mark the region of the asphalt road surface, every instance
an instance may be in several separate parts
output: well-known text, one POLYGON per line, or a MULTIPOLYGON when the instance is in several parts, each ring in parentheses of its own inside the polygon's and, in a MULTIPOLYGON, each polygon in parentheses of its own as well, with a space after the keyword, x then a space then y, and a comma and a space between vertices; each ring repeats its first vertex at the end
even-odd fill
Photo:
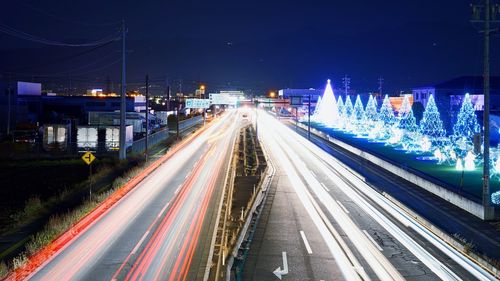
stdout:
POLYGON ((484 280, 496 280, 493 276, 434 236, 391 202, 366 184, 361 176, 352 171, 334 158, 283 124, 273 116, 259 110, 258 117, 258 125, 259 137, 277 171, 272 187, 276 188, 269 216, 261 218, 254 237, 259 237, 259 228, 262 233, 261 238, 253 241, 243 272, 244 280, 278 280, 279 275, 285 280, 484 280), (277 275, 273 273, 278 266, 283 267, 282 251, 287 253, 288 273, 277 275))
POLYGON ((210 127, 176 153, 85 230, 48 260, 29 277, 33 280, 201 280, 206 271, 209 249, 211 245, 215 215, 218 210, 222 190, 232 146, 237 132, 238 115, 233 112, 229 112, 213 122, 210 127))

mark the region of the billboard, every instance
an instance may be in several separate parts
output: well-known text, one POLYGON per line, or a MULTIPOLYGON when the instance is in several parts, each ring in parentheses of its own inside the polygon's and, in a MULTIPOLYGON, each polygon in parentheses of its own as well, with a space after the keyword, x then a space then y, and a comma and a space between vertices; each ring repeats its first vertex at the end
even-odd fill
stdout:
POLYGON ((90 148, 95 149, 97 148, 98 138, 98 132, 97 127, 89 127, 79 126, 77 129, 77 144, 78 148, 90 148))
POLYGON ((201 108, 206 109, 210 107, 210 100, 208 99, 186 99, 185 105, 186 103, 186 108, 201 108))
POLYGON ((31 96, 40 96, 41 94, 41 85, 40 83, 22 82, 17 82, 17 93, 18 95, 31 96))
POLYGON ((60 124, 44 124, 43 145, 44 149, 48 151, 54 149, 65 150, 67 146, 68 138, 68 129, 69 129, 68 125, 60 124))
MULTIPOLYGON (((118 126, 109 126, 105 128, 105 146, 107 150, 115 150, 115 151, 119 150, 119 143, 120 127, 118 126)), ((133 130, 132 126, 126 126, 125 136, 126 146, 127 147, 131 146, 133 142, 133 130)))

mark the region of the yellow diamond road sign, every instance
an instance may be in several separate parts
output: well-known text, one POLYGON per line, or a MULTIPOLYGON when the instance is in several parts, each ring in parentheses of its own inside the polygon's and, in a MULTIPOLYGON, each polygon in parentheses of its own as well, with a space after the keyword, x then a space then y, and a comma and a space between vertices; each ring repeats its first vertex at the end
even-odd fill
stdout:
POLYGON ((82 160, 87 164, 90 165, 96 158, 91 152, 87 152, 82 156, 82 160))

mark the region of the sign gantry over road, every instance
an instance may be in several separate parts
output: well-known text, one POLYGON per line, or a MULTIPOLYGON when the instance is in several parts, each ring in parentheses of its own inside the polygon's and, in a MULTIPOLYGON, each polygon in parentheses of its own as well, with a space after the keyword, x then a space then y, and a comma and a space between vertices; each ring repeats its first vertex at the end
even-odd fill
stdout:
POLYGON ((80 158, 88 165, 90 165, 96 158, 91 152, 87 152, 80 158))

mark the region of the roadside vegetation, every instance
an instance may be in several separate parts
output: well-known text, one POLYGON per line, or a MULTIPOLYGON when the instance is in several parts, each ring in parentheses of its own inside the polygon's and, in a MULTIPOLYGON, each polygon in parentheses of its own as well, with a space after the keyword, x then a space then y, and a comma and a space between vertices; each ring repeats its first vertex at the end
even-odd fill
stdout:
MULTIPOLYGON (((64 213, 52 215, 41 231, 31 235, 25 245, 25 250, 13 258, 8 262, 2 261, 0 264, 0 279, 4 278, 9 272, 25 265, 29 257, 33 255, 53 241, 95 208, 117 190, 144 169, 145 164, 143 162, 130 169, 122 175, 113 180, 109 188, 96 192, 90 200, 87 196, 78 207, 64 213)), ((67 191, 60 194, 59 198, 54 197, 50 200, 46 202, 42 202, 39 197, 32 197, 26 203, 24 209, 16 213, 16 221, 25 218, 29 218, 34 216, 40 211, 46 208, 47 205, 65 199, 69 193, 67 191)), ((97 180, 106 176, 111 173, 112 169, 110 168, 101 172, 96 175, 97 180)), ((79 184, 83 186, 88 186, 88 181, 79 184)))

